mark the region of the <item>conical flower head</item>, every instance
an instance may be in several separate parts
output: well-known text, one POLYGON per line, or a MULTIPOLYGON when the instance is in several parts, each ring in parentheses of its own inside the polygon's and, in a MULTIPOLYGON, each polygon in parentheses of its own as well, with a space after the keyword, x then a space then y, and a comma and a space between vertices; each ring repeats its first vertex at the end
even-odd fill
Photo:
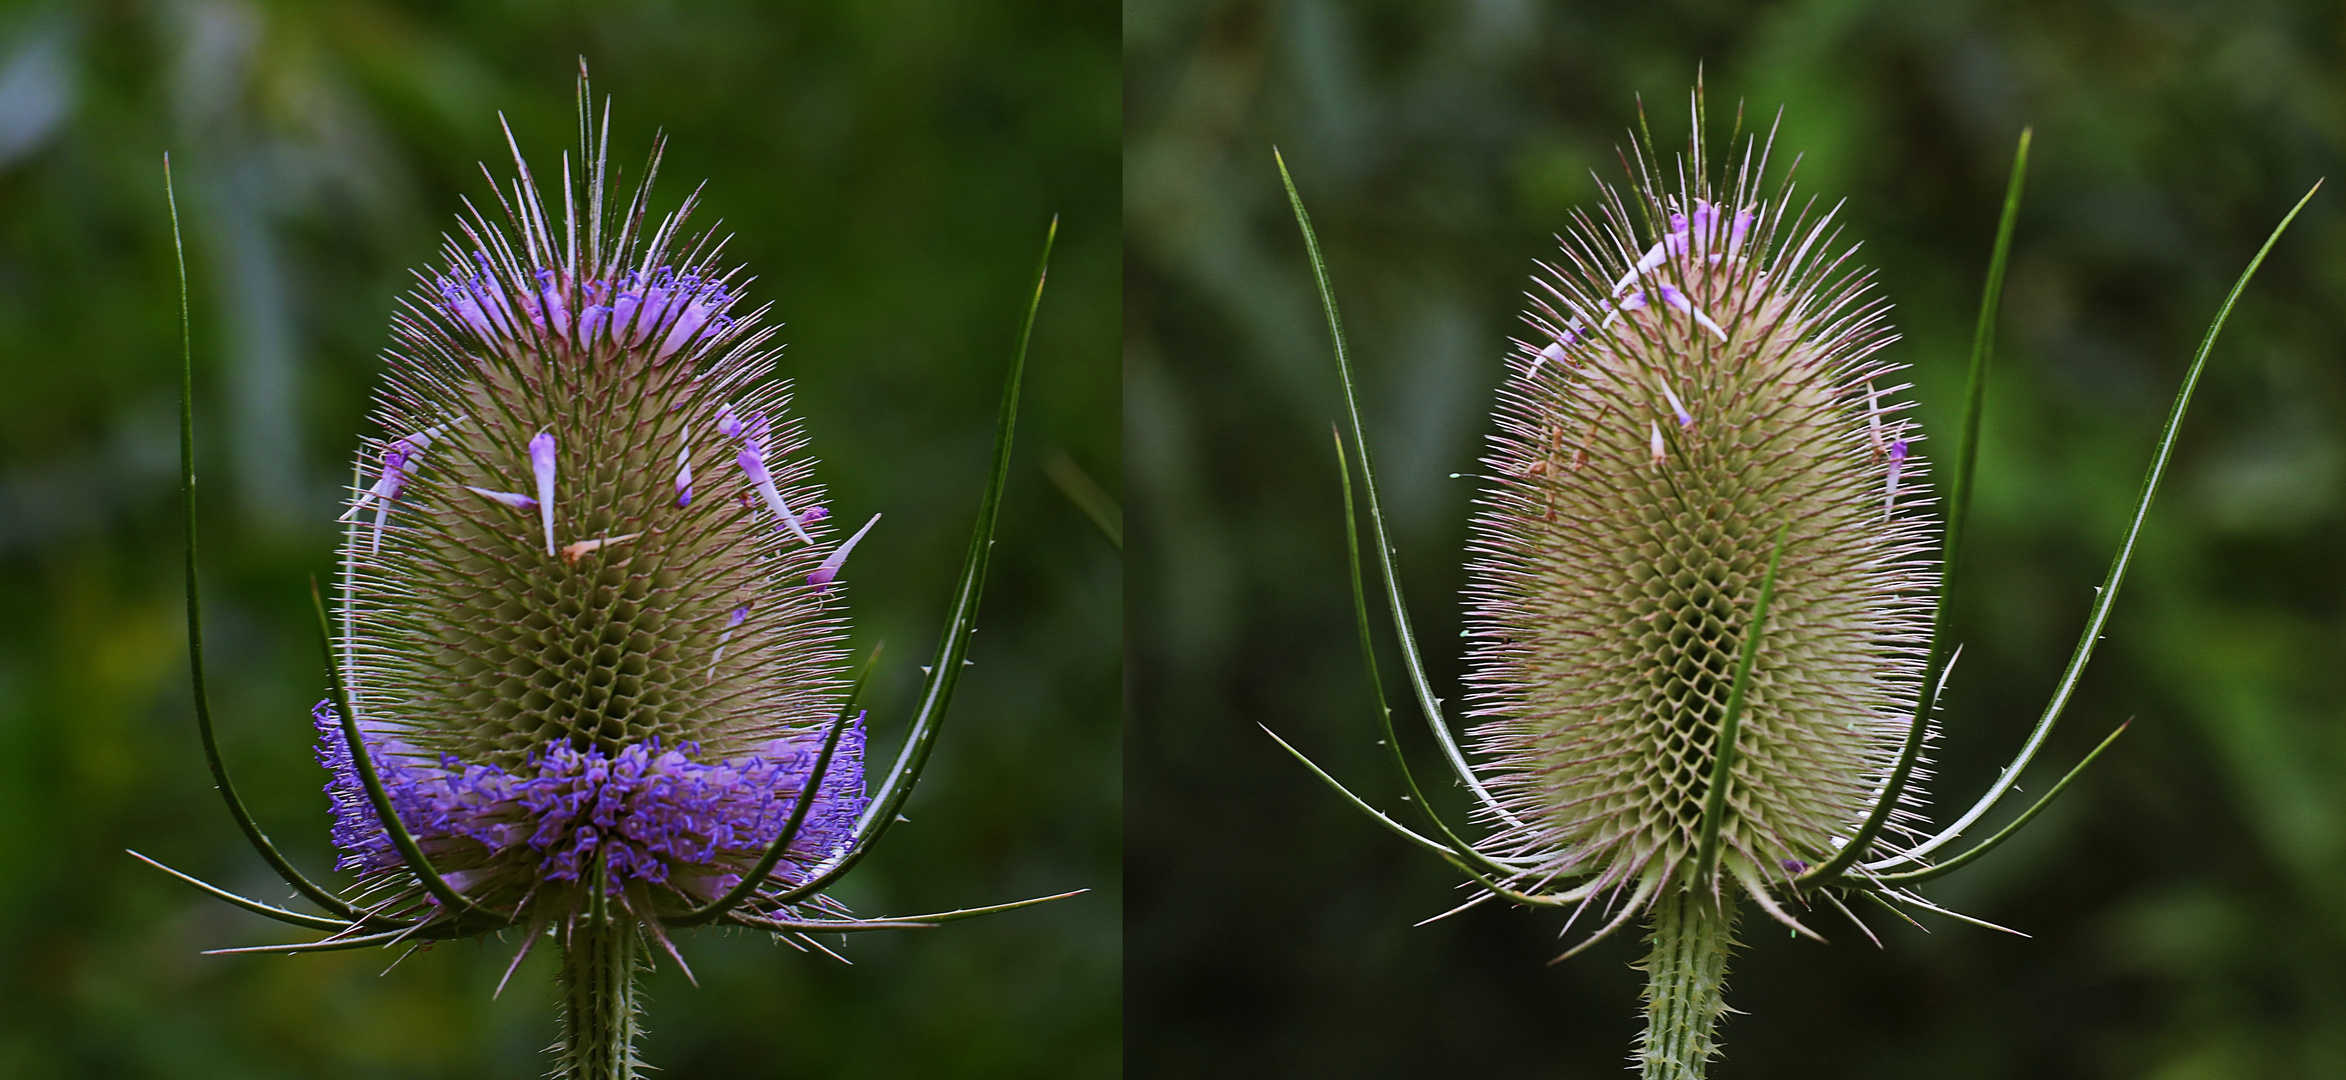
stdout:
POLYGON ((1554 264, 1541 264, 1526 319, 1532 329, 1505 381, 1474 533, 1467 600, 1481 780, 1497 801, 1495 851, 1542 868, 1533 876, 1583 876, 1647 900, 1661 888, 1689 885, 1736 666, 1780 532, 1784 550, 1735 742, 1718 841, 1720 875, 1767 904, 1773 887, 1833 854, 1860 826, 1910 724, 1933 609, 1928 500, 1914 426, 1900 414, 1885 306, 1839 244, 1832 216, 1795 209, 1788 185, 1767 201, 1754 188, 1766 154, 1748 147, 1732 184, 1714 184, 1698 141, 1668 190, 1650 162, 1633 191, 1609 193, 1599 217, 1581 216, 1554 264))
MULTIPOLYGON (((355 713, 401 818, 452 885, 487 907, 578 899, 575 883, 599 875, 605 891, 661 906, 704 903, 744 875, 788 820, 844 696, 838 571, 859 534, 837 543, 784 387, 773 379, 773 329, 737 307, 746 280, 717 261, 719 244, 682 233, 692 203, 659 220, 647 210, 651 174, 623 204, 611 193, 604 137, 588 137, 584 184, 574 184, 565 160, 559 206, 549 206, 516 148, 517 178, 499 191, 503 224, 474 210, 403 308, 346 524, 336 647, 355 713)), ((321 762, 332 770, 342 861, 418 898, 357 779, 333 709, 320 706, 321 762)), ((862 806, 861 727, 847 732, 776 878, 787 885, 838 851, 862 806)))

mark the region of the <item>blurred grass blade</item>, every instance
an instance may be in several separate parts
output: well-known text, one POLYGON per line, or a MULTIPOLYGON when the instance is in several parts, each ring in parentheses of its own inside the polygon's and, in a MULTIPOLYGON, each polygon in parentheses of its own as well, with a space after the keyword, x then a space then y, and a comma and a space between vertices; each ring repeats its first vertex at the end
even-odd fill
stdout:
POLYGON ((1061 493, 1083 513, 1118 551, 1122 550, 1122 518, 1120 506, 1097 482, 1094 478, 1062 450, 1053 450, 1044 456, 1040 467, 1061 493))
POLYGON ((1789 521, 1779 529, 1746 634, 1714 742, 1714 762, 1706 792, 1697 850, 1690 888, 1710 882, 1714 896, 1718 892, 1712 875, 1716 866, 1718 840, 1726 811, 1726 791, 1731 780, 1742 712, 1788 538, 1789 521))
POLYGON ((1274 148, 1274 158, 1304 241, 1320 301, 1330 330, 1348 417, 1362 469, 1362 485, 1400 652, 1412 686, 1429 727, 1453 772, 1478 801, 1478 808, 1517 828, 1525 824, 1492 797, 1476 776, 1444 720, 1439 697, 1434 694, 1422 664, 1394 562, 1395 551, 1382 514, 1369 448, 1366 443, 1349 352, 1323 254, 1303 203, 1281 154, 1274 148))
POLYGON ((775 898, 784 904, 812 894, 851 869, 895 821, 926 763, 963 666, 980 601, 1009 467, 1024 370, 1033 327, 1046 282, 1058 221, 1055 215, 1049 226, 999 406, 989 480, 949 609, 947 622, 905 744, 891 770, 856 825, 855 834, 846 853, 827 870, 775 898))
POLYGON ((185 562, 185 593, 193 700, 202 748, 215 784, 234 819, 255 851, 288 885, 320 907, 348 922, 362 919, 362 914, 326 889, 310 881, 283 856, 259 826, 234 787, 220 750, 209 705, 205 669, 197 553, 197 529, 192 401, 192 333, 184 248, 168 154, 164 158, 164 173, 177 272, 181 339, 179 443, 185 562))
POLYGON ((2005 767, 1981 799, 1945 829, 1910 850, 1868 866, 1871 870, 1915 861, 1954 838, 1988 812, 2012 786, 2051 734, 2094 652, 2122 583, 2156 491, 2163 479, 2187 409, 2225 322, 2264 260, 2293 221, 2322 186, 2318 181, 2281 220, 2249 263, 2224 300, 2202 340, 2170 410, 2123 539, 2091 607, 2081 636, 2042 716, 2015 759, 2005 767))
POLYGON ((1860 860, 1896 809, 1920 756, 1929 728, 1929 717, 1951 658, 1946 642, 1951 599, 1974 480, 1988 366, 1991 360, 2002 289, 2025 179, 2032 129, 2024 127, 2019 137, 1988 268, 1967 371, 1964 410, 1960 424, 1942 550, 1941 575, 1929 643, 1913 715, 1900 752, 1871 811, 1852 839, 1825 863, 1798 878, 1801 882, 1830 879, 1860 860))

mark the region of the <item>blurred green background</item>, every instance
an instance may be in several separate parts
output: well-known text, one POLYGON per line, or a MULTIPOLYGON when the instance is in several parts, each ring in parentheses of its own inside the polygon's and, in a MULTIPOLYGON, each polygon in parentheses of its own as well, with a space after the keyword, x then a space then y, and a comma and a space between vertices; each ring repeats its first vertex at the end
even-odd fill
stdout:
POLYGON ((505 1077, 541 1075, 556 1028, 547 955, 535 956, 500 1001, 489 995, 510 946, 441 945, 379 978, 389 954, 214 958, 199 949, 299 938, 134 865, 129 845, 251 895, 283 897, 210 791, 190 717, 179 594, 174 411, 177 325, 160 159, 170 149, 191 244, 209 641, 227 754, 260 818, 301 865, 325 872, 327 816, 306 713, 323 684, 306 620, 305 575, 330 566, 331 521, 373 385, 393 301, 467 198, 489 193, 476 161, 506 176, 500 110, 543 176, 576 146, 573 80, 582 54, 616 105, 614 158, 635 175, 657 129, 671 135, 658 208, 707 179, 702 225, 730 231, 754 302, 772 301, 823 479, 847 515, 887 514, 854 561, 857 644, 890 643, 874 749, 891 754, 976 510, 998 390, 1046 221, 1064 215, 1051 286, 1039 319, 1017 461, 975 654, 935 760, 898 830, 835 894, 865 914, 933 910, 1089 886, 1090 896, 942 930, 854 938, 847 966, 748 937, 702 933, 683 943, 701 986, 666 966, 651 980, 647 1057, 670 1077, 1106 1077, 1117 1072, 1120 1041, 1119 557, 1037 467, 1058 450, 1113 489, 1120 473, 1117 13, 1100 3, 450 3, 94 2, 0 8, 0 972, 0 1077, 505 1077))
MULTIPOLYGON (((1459 565, 1472 467, 1532 261, 1607 178, 1642 94, 1664 146, 1683 143, 1686 94, 1700 65, 1722 117, 1741 99, 1762 122, 1784 108, 1780 151, 1802 152, 1805 189, 1835 201, 1895 310, 1927 429, 1949 439, 1978 291, 2015 136, 2036 126, 2035 169, 2017 234, 1971 543, 1954 614, 1964 651, 1945 712, 1936 807, 1966 806, 2026 733, 2078 631, 2191 348, 2258 240, 2346 148, 2346 19, 2334 3, 1721 2, 1133 2, 1126 8, 1126 430, 1132 491, 1129 951, 1132 1076, 1621 1076, 1639 1016, 1631 934, 1552 969, 1561 917, 1492 906, 1413 930, 1460 899, 1451 873, 1339 804, 1255 728, 1266 722, 1389 806, 1399 803, 1375 738, 1348 607, 1329 423, 1338 410, 1332 360, 1270 151, 1281 146, 1317 219, 1360 357, 1369 420, 1435 680, 1455 685, 1459 565)), ((2220 347, 2097 664, 2043 761, 2058 770, 2129 715, 2134 731, 2020 841, 1926 891, 1941 901, 2034 935, 2022 940, 1926 917, 1929 934, 1874 919, 1885 949, 1827 917, 1831 947, 1789 940, 1752 919, 1731 976, 1719 1078, 2290 1078, 2346 1075, 2346 592, 2339 533, 2346 522, 2346 191, 2320 195, 2254 284, 2220 347)))

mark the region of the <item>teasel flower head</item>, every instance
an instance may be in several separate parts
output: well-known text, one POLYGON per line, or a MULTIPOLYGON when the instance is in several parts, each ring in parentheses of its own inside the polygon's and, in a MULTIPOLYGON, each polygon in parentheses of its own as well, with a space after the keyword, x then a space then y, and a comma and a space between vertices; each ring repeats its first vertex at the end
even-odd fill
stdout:
POLYGON ((510 974, 541 941, 560 947, 565 1029, 556 1076, 597 1080, 636 1075, 636 976, 656 949, 690 972, 671 930, 721 922, 829 953, 811 934, 919 927, 1026 906, 1059 896, 912 917, 859 919, 820 890, 849 870, 895 819, 927 759, 966 654, 999 505, 1041 268, 997 422, 993 470, 944 634, 903 749, 878 791, 866 794, 864 716, 846 662, 847 559, 880 518, 837 529, 776 366, 775 326, 742 298, 751 280, 721 259, 722 241, 685 229, 695 200, 660 218, 648 208, 659 151, 624 199, 608 159, 608 104, 597 121, 581 71, 581 176, 564 160, 557 203, 547 200, 519 148, 493 214, 472 210, 395 317, 386 375, 345 512, 334 609, 317 608, 331 691, 313 710, 317 762, 326 770, 338 867, 358 875, 351 894, 320 888, 279 855, 236 795, 217 750, 204 691, 194 563, 191 411, 183 407, 183 489, 190 515, 189 599, 199 722, 211 767, 232 812, 263 857, 325 916, 260 903, 168 871, 236 905, 330 935, 321 941, 243 951, 305 952, 518 932, 510 974))
MULTIPOLYGON (((445 878, 473 903, 563 922, 585 911, 595 888, 628 909, 709 903, 740 882, 784 827, 846 696, 841 564, 863 534, 836 535, 784 385, 773 377, 774 327, 740 298, 748 279, 719 261, 720 244, 684 231, 692 201, 663 219, 648 214, 648 181, 620 203, 599 138, 577 185, 565 167, 559 211, 547 205, 519 152, 497 216, 473 212, 393 320, 396 341, 345 521, 335 650, 357 725, 404 820, 445 878)), ((392 848, 352 767, 335 701, 319 704, 320 760, 332 769, 341 863, 395 910, 423 914, 436 902, 392 848)), ((768 886, 779 893, 839 852, 864 805, 861 731, 852 717, 768 886)))
POLYGON ((1465 593, 1470 734, 1459 739, 1425 670, 1403 597, 1327 265, 1292 179, 1280 164, 1332 333, 1356 449, 1350 459, 1338 436, 1359 626, 1384 737, 1420 828, 1382 812, 1279 738, 1305 766, 1384 827, 1467 874, 1477 894, 1454 911, 1493 899, 1568 912, 1566 931, 1593 909, 1602 921, 1559 962, 1639 917, 1648 923, 1646 1026, 1634 1058, 1646 1078, 1699 1079, 1714 1055, 1739 907, 1745 899, 1799 935, 1823 940, 1795 911, 1824 905, 1873 937, 1847 901, 1862 898, 1899 914, 1923 910, 2002 930, 1930 903, 1914 887, 1980 858, 2034 817, 2116 739, 2122 724, 2010 824, 1952 857, 1941 854, 2008 795, 2059 719, 2103 631, 2187 404, 2232 301, 2217 315, 2172 411, 2134 517, 2060 683, 2028 742, 1975 804, 1932 832, 1920 796, 1935 703, 1957 653, 1945 645, 1946 569, 1957 565, 1997 306, 2030 143, 2023 131, 1989 272, 1943 520, 1891 346, 1887 312, 1828 210, 1764 183, 1774 138, 1749 140, 1726 168, 1707 157, 1699 85, 1688 150, 1670 169, 1641 141, 1624 190, 1608 190, 1596 214, 1582 214, 1534 276, 1525 336, 1510 359, 1472 530, 1465 593), (1414 697, 1481 834, 1454 825, 1430 803, 1395 733, 1377 669, 1350 477, 1356 461, 1394 633, 1414 697))
POLYGON ((1901 399, 1887 310, 1826 214, 1804 214, 1787 187, 1768 197, 1753 181, 1767 162, 1757 147, 1730 184, 1714 184, 1698 146, 1671 187, 1653 176, 1578 221, 1536 276, 1522 341, 1503 388, 1469 553, 1469 669, 1477 774, 1494 799, 1484 848, 1545 875, 1588 877, 1640 909, 1692 879, 1742 650, 1773 559, 1773 599, 1743 693, 1716 844, 1717 879, 1696 884, 1739 891, 1770 907, 1802 868, 1827 862, 1869 816, 1872 796, 1899 758, 1926 662, 1936 587, 1935 524, 1921 437, 1901 399))

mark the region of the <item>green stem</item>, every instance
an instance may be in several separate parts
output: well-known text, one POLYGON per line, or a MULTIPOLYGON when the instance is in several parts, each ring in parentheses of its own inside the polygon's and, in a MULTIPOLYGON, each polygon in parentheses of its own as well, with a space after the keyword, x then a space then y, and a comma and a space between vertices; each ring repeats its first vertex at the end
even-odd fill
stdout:
POLYGON ((559 1048, 558 1080, 634 1080, 638 1076, 634 1042, 639 1031, 636 975, 642 943, 639 930, 598 899, 571 929, 563 954, 559 983, 564 999, 564 1036, 559 1048))
POLYGON ((1650 941, 1653 948, 1642 966, 1647 973, 1646 1004, 1647 1028, 1638 1045, 1642 1080, 1700 1080, 1718 1048, 1712 1034, 1725 1010, 1723 992, 1728 957, 1735 944, 1732 933, 1736 912, 1731 900, 1723 907, 1711 898, 1673 887, 1665 889, 1655 908, 1650 941))

